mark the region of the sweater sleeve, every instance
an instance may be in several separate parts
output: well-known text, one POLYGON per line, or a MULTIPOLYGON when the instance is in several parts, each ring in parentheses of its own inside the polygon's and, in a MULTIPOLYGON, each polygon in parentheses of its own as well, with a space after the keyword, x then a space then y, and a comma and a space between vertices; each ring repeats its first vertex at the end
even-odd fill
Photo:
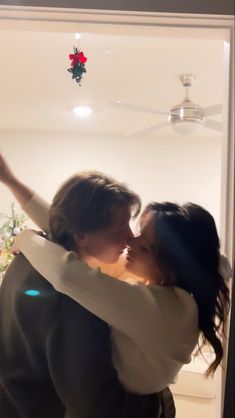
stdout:
POLYGON ((137 340, 143 336, 143 327, 146 327, 152 317, 156 315, 156 300, 149 288, 142 284, 133 284, 115 279, 112 277, 101 272, 100 269, 92 269, 85 263, 77 259, 77 255, 73 252, 68 252, 58 245, 51 242, 35 234, 33 231, 25 230, 22 234, 17 237, 16 246, 25 256, 36 270, 51 283, 56 290, 72 298, 81 305, 116 329, 137 340))
POLYGON ((49 229, 49 203, 38 195, 34 194, 32 198, 28 203, 23 209, 34 223, 46 233, 49 229))

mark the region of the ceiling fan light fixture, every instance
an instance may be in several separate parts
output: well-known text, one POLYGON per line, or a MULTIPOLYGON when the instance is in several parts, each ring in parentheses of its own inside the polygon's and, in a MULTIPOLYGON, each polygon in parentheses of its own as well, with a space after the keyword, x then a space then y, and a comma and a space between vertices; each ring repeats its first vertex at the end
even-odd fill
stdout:
POLYGON ((175 131, 181 134, 189 134, 197 131, 203 124, 205 120, 203 111, 202 107, 194 103, 187 97, 179 104, 174 106, 170 111, 168 120, 175 131))
POLYGON ((206 117, 221 114, 224 106, 221 103, 210 106, 204 107, 198 105, 191 100, 189 94, 189 90, 197 78, 194 74, 186 73, 179 76, 180 81, 185 89, 185 97, 181 102, 174 106, 168 112, 154 108, 150 108, 133 104, 126 103, 119 100, 110 104, 131 110, 134 110, 167 116, 169 120, 166 120, 161 123, 156 123, 143 129, 128 134, 128 136, 148 135, 158 130, 171 126, 174 130, 180 134, 189 135, 195 133, 202 127, 221 133, 223 129, 223 123, 209 119, 206 117))
POLYGON ((173 123, 171 123, 171 126, 175 132, 185 135, 190 134, 197 133, 195 132, 199 131, 203 124, 203 121, 202 123, 197 121, 191 121, 183 120, 185 121, 180 121, 173 123))

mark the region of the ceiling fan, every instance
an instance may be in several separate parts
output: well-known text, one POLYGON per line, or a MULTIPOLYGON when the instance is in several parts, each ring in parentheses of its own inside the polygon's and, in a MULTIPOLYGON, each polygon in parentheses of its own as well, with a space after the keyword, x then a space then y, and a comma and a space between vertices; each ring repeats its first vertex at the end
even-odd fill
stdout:
POLYGON ((179 76, 180 81, 185 89, 185 96, 182 102, 172 107, 169 112, 164 111, 152 108, 147 108, 126 103, 119 101, 110 103, 111 105, 123 108, 163 115, 167 116, 167 120, 163 122, 152 125, 144 129, 128 133, 126 136, 133 136, 146 135, 170 126, 176 131, 181 134, 190 134, 196 131, 201 126, 218 132, 222 132, 222 123, 218 121, 212 120, 206 117, 221 114, 223 110, 222 104, 218 104, 207 107, 203 107, 192 102, 189 96, 189 90, 190 88, 196 80, 196 75, 186 73, 179 76))

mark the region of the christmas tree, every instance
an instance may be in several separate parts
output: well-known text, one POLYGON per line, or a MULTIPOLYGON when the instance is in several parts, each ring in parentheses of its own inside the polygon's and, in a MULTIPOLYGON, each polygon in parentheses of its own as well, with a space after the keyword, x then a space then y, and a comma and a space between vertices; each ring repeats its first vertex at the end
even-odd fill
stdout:
POLYGON ((4 214, 0 214, 1 219, 3 219, 3 223, 0 227, 0 282, 7 268, 14 257, 12 253, 12 248, 14 241, 15 237, 26 227, 25 223, 27 218, 24 214, 17 214, 16 210, 14 202, 11 206, 11 214, 9 215, 4 214))

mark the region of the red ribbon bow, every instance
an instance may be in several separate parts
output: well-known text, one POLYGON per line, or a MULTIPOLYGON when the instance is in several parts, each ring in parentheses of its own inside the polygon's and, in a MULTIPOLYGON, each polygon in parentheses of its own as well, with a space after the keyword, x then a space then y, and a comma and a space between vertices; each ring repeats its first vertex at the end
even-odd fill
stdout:
POLYGON ((85 64, 87 60, 87 58, 85 57, 83 52, 80 52, 76 54, 69 54, 69 58, 71 61, 71 66, 75 66, 76 64, 80 62, 85 64))

